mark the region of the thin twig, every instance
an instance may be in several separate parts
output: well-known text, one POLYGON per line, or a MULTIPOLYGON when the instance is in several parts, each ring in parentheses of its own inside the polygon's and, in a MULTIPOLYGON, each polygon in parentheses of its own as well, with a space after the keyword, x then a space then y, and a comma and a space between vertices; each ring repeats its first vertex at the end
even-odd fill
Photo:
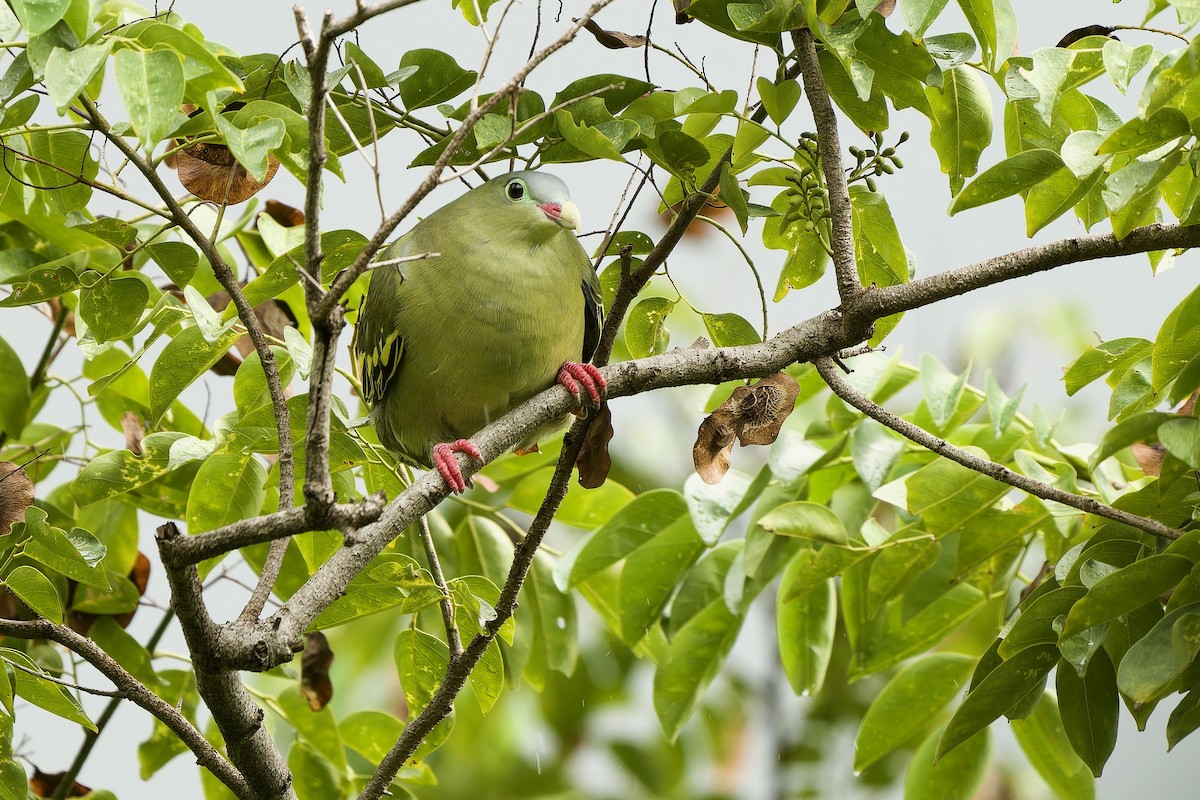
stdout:
POLYGON ((434 583, 442 594, 440 605, 452 664, 463 654, 463 647, 459 631, 455 619, 455 610, 453 598, 448 588, 428 523, 427 516, 421 515, 418 525, 422 544, 434 583))
POLYGON ((814 361, 816 368, 834 394, 876 421, 929 450, 972 470, 1040 498, 1072 507, 1085 512, 1110 519, 1167 539, 1178 539, 1184 532, 1155 520, 1122 511, 1093 498, 1075 494, 1018 473, 1000 464, 978 456, 941 439, 879 406, 854 388, 845 380, 831 358, 821 358, 814 361))

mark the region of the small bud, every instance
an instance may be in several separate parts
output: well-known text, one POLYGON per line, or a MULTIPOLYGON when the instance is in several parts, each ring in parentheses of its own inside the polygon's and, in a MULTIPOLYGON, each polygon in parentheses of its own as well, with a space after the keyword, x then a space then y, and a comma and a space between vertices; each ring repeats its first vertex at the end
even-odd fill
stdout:
POLYGON ((900 136, 898 140, 898 144, 902 144, 906 142, 910 137, 909 131, 903 131, 900 136))
POLYGON ((872 192, 876 192, 877 190, 876 182, 870 177, 866 177, 865 181, 867 188, 872 192))

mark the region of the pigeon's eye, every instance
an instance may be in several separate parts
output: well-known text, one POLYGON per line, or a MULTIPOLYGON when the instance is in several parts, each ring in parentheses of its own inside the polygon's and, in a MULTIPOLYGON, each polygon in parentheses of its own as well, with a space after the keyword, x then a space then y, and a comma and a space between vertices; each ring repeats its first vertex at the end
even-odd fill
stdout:
POLYGON ((513 180, 506 185, 506 194, 511 200, 518 201, 524 198, 526 193, 526 189, 523 183, 518 180, 513 180))

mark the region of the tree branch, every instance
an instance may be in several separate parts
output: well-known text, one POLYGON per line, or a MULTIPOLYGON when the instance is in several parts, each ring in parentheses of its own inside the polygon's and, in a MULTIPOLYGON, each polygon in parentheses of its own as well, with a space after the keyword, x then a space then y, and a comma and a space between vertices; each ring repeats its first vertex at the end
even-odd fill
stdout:
POLYGON ((1116 509, 1095 499, 1075 494, 1025 476, 997 463, 975 455, 931 434, 913 423, 907 421, 876 404, 849 384, 841 374, 831 358, 819 358, 814 363, 818 371, 835 395, 873 419, 929 450, 972 470, 1040 498, 1072 507, 1085 512, 1110 519, 1167 539, 1177 539, 1184 533, 1158 521, 1116 509))
POLYGON ((207 769, 242 800, 254 800, 256 796, 246 780, 204 737, 180 712, 142 684, 91 640, 66 627, 44 619, 25 621, 0 619, 0 635, 26 639, 47 639, 62 645, 85 660, 107 678, 132 702, 145 710, 169 728, 195 755, 198 763, 207 769))
MULTIPOLYGON (((290 773, 263 722, 264 713, 254 702, 234 671, 225 667, 219 658, 221 629, 213 622, 203 601, 201 584, 195 566, 166 569, 174 611, 180 622, 196 676, 197 687, 223 736, 230 759, 241 771, 249 785, 249 796, 260 800, 294 800, 290 773)), ((171 541, 183 537, 176 525, 170 521, 156 529, 160 551, 168 549, 171 541)))
POLYGON ((831 247, 839 298, 845 304, 863 291, 857 272, 850 200, 846 174, 843 167, 837 120, 817 57, 816 41, 811 31, 805 27, 796 34, 797 58, 804 80, 804 91, 813 114, 822 167, 829 196, 829 207, 831 227, 831 247))
POLYGON ((885 287, 869 287, 845 309, 848 317, 878 319, 885 316, 914 309, 1002 282, 1071 264, 1092 260, 1142 253, 1157 250, 1200 246, 1200 226, 1185 226, 1174 224, 1153 224, 1135 229, 1121 240, 1111 234, 1085 235, 1019 250, 978 263, 947 271, 908 283, 885 287))
POLYGON ((418 521, 418 525, 422 544, 434 583, 443 595, 439 603, 441 610, 452 664, 464 653, 460 634, 455 619, 455 611, 453 599, 446 582, 426 516, 422 515, 418 521))

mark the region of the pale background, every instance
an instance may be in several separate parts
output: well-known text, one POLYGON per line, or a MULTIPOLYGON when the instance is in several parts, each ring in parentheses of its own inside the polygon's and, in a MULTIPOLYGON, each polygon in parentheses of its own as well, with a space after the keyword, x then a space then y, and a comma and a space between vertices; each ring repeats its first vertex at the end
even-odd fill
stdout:
MULTIPOLYGON (((1095 331, 1092 342, 1124 336, 1153 337, 1166 312, 1197 284, 1196 257, 1188 253, 1169 271, 1152 277, 1145 256, 1082 264, 987 289, 913 314, 887 340, 911 359, 930 351, 956 371, 976 356, 972 380, 979 386, 989 365, 1010 394, 1028 381, 1025 411, 1037 400, 1054 415, 1065 411, 1063 440, 1095 439, 1104 431, 1108 391, 1102 384, 1066 399, 1060 371, 1084 346, 1075 331, 1095 331)), ((1026 246, 1022 208, 1016 197, 948 219, 949 189, 926 143, 929 125, 919 113, 893 112, 889 144, 901 129, 911 130, 914 141, 902 151, 907 168, 881 182, 919 275, 931 274, 1026 246)), ((1200 744, 1194 736, 1167 756, 1163 731, 1169 708, 1159 709, 1141 736, 1123 711, 1120 743, 1097 787, 1100 798, 1127 798, 1144 791, 1161 798, 1194 797, 1200 744)), ((656 468, 666 481, 685 478, 702 389, 678 390, 614 404, 617 458, 641 458, 658 453, 656 468)), ((145 785, 138 778, 132 745, 146 737, 151 725, 143 711, 126 704, 101 740, 79 780, 127 798, 173 795, 181 800, 201 796, 191 759, 181 755, 145 785)), ((446 24, 445 0, 431 0, 372 22, 360 33, 361 46, 389 72, 405 50, 432 46, 450 52, 467 68, 477 68, 485 44, 478 31, 464 24, 446 24)), ((758 297, 737 252, 717 234, 684 242, 671 260, 672 271, 695 304, 713 311, 733 310, 757 321, 758 297)), ((280 1, 178 0, 174 9, 238 53, 282 52, 296 41, 291 2, 280 1)), ((1139 23, 1145 4, 1129 0, 1117 6, 1105 0, 1058 2, 1013 1, 1020 21, 1020 49, 1026 53, 1055 44, 1068 30, 1090 24, 1139 23)), ((701 23, 675 26, 668 1, 659 2, 651 36, 663 46, 678 42, 693 60, 705 59, 709 76, 722 88, 744 89, 750 80, 752 49, 714 36, 701 23)), ((600 71, 644 77, 642 50, 605 50, 585 35, 534 73, 527 84, 548 97, 572 78, 600 71)), ((327 182, 322 228, 354 228, 368 234, 380 217, 368 169, 358 158, 346 156, 347 183, 327 182)), ((571 186, 589 231, 606 226, 629 171, 615 162, 554 167, 571 186)), ((64 770, 77 748, 78 729, 26 706, 17 728, 30 738, 17 746, 47 771, 64 770)), ((485 80, 485 90, 504 81, 528 53, 536 3, 526 0, 513 7, 485 80)), ((422 170, 406 171, 415 139, 396 132, 383 140, 384 200, 389 213, 421 179, 422 170)), ((0 315, 0 332, 32 366, 50 328, 35 309, 16 309, 0 315)), ((830 274, 824 282, 771 307, 771 330, 777 331, 837 303, 830 274)), ((650 3, 620 0, 598 17, 603 27, 644 34, 650 3)), ((754 680, 761 637, 774 634, 751 621, 730 666, 754 680)), ((650 62, 653 82, 672 89, 696 84, 695 77, 660 55, 650 62)), ((762 249, 753 226, 747 242, 771 294, 783 254, 762 249)), ((302 206, 301 186, 283 170, 263 196, 302 206)), ((648 192, 630 216, 630 227, 658 234, 654 203, 648 192)), ((1085 232, 1070 214, 1035 237, 1034 244, 1085 232)), ((1088 88, 1127 116, 1132 103, 1100 80, 1088 88)), ((1171 50, 1180 42, 1131 30, 1121 34, 1123 41, 1171 50)), ((1004 157, 998 93, 996 134, 982 161, 984 167, 1004 157)), ((542 43, 551 40, 563 26, 552 21, 559 4, 544 2, 542 43)), ((945 33, 969 29, 956 11, 949 11, 929 32, 945 33)), ((636 716, 624 721, 652 735, 656 725, 646 701, 636 716)), ((847 755, 844 773, 830 788, 830 796, 847 796, 853 784, 847 755)), ((433 209, 463 190, 459 183, 439 189, 422 209, 433 209)), ((767 797, 763 780, 747 775, 743 797, 767 797)), ((54 366, 56 374, 77 375, 78 360, 70 352, 54 366)), ((168 594, 160 570, 152 580, 149 596, 164 603, 168 594)), ((697 330, 673 325, 673 345, 690 343, 697 330)), ((145 614, 131 631, 144 639, 156 615, 145 614)), ((214 399, 229 392, 222 378, 207 378, 214 399)), ((153 553, 152 524, 145 522, 142 549, 153 553)), ((563 22, 587 4, 564 2, 563 22)), ((1016 747, 1004 730, 999 738, 1001 753, 1016 747)), ((866 144, 847 126, 843 144, 866 144)), ((1031 797, 1046 796, 1035 778, 1027 783, 1031 797)), ((96 429, 95 436, 116 446, 117 435, 96 429)), ((110 109, 120 103, 114 91, 104 95, 110 109)), ((353 7, 340 1, 332 6, 339 16, 353 7)), ((325 7, 308 6, 315 25, 325 7)), ((791 697, 784 705, 785 714, 803 701, 791 697)), ((763 66, 774 68, 770 54, 760 54, 763 66)), ((1157 23, 1170 28, 1173 20, 1164 14, 1157 23)), ((49 408, 42 417, 51 420, 60 410, 49 408)), ((105 199, 92 206, 103 214, 105 199)), ((178 639, 166 647, 182 650, 178 639)))

